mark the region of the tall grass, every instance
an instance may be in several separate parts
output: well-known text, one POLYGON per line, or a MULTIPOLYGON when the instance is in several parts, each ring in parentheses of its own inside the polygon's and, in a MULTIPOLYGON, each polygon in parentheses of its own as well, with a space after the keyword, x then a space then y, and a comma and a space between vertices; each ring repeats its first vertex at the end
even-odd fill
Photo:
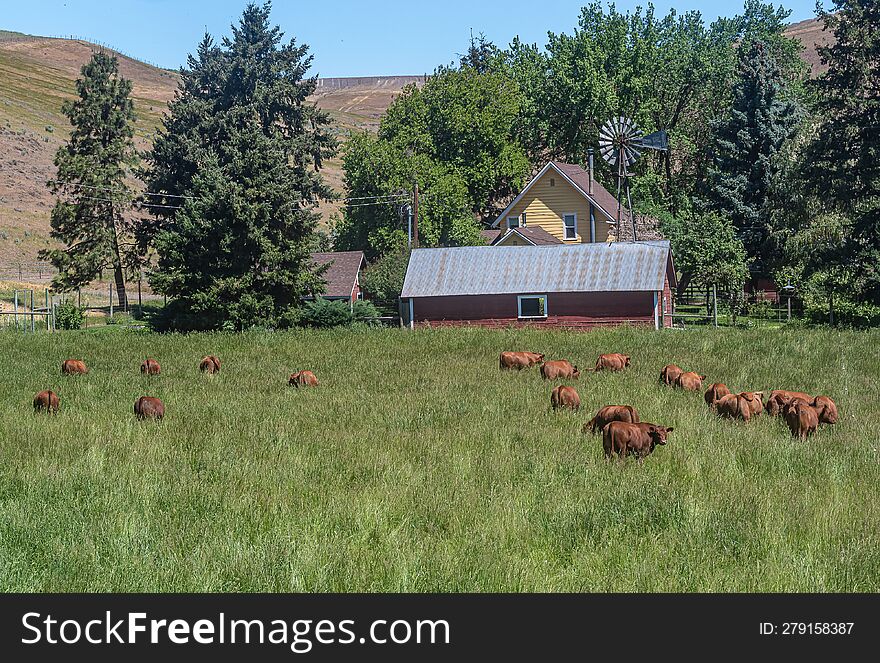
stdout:
POLYGON ((876 591, 880 588, 880 386, 878 332, 705 330, 653 332, 626 328, 588 333, 462 330, 396 330, 170 335, 112 329, 35 335, 0 333, 0 588, 11 591, 876 591), (739 389, 789 388, 832 395, 841 409, 841 421, 804 443, 792 440, 782 421, 761 417, 747 425, 714 418, 698 395, 659 386, 659 369, 670 360, 739 389), (549 392, 536 370, 499 373, 498 352, 507 349, 539 351, 589 367, 601 351, 631 353, 634 366, 624 374, 585 374, 576 384, 584 405, 580 414, 550 412, 549 392), (675 427, 669 442, 640 464, 604 462, 599 438, 581 434, 581 425, 603 404, 636 405, 644 419, 675 427), (137 396, 161 396, 168 410, 162 423, 136 422, 131 409, 137 396), (44 387, 59 391, 63 409, 57 417, 33 415, 31 396, 44 387), (322 384, 313 390, 286 387, 287 374, 302 367, 314 370, 322 384), (92 368, 87 376, 62 378, 59 364, 66 357, 83 358, 92 368), (223 373, 207 377, 197 371, 199 359, 208 352, 222 357, 223 373), (162 376, 145 379, 137 369, 147 355, 162 362, 162 376))

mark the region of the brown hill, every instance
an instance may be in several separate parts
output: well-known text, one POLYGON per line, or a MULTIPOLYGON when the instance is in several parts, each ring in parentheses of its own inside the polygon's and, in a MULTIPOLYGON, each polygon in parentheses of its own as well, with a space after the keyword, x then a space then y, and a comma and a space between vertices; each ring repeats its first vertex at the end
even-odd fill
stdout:
POLYGON ((816 76, 827 68, 821 64, 817 47, 830 45, 834 40, 834 35, 824 30, 822 21, 817 18, 805 20, 788 26, 784 32, 786 36, 797 39, 803 44, 804 48, 802 55, 803 59, 810 65, 812 75, 816 76))
MULTIPOLYGON (((53 156, 68 131, 67 119, 60 112, 62 102, 73 97, 75 80, 81 67, 98 47, 86 41, 36 37, 0 30, 0 200, 0 278, 18 278, 20 266, 22 278, 37 277, 36 256, 39 249, 49 245, 49 213, 54 202, 44 184, 54 175, 53 156)), ((385 77, 334 78, 321 79, 313 100, 333 116, 335 132, 342 141, 352 131, 375 130, 384 111, 406 85, 423 83, 423 76, 391 76, 385 77)), ((136 139, 140 149, 149 146, 168 102, 173 98, 177 82, 177 72, 160 69, 117 53, 122 74, 133 81, 133 95, 137 114, 136 139)), ((828 43, 829 36, 816 19, 790 25, 786 33, 805 43, 805 57, 815 74, 820 69, 815 45, 828 43)), ((328 182, 339 192, 343 187, 341 163, 338 158, 328 162, 325 172, 328 182)), ((321 207, 324 220, 328 221, 339 205, 327 205, 321 207)))

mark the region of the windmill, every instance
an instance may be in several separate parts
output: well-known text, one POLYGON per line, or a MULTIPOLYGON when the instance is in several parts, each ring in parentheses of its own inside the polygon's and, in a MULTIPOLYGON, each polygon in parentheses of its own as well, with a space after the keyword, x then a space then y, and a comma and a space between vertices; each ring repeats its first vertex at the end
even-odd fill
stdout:
POLYGON ((644 136, 633 121, 622 116, 610 118, 601 128, 599 134, 599 148, 601 156, 616 170, 617 182, 617 227, 619 236, 621 219, 621 190, 625 187, 628 209, 633 228, 633 241, 636 241, 636 224, 632 208, 629 179, 633 165, 644 150, 666 151, 668 147, 667 133, 663 129, 644 136))

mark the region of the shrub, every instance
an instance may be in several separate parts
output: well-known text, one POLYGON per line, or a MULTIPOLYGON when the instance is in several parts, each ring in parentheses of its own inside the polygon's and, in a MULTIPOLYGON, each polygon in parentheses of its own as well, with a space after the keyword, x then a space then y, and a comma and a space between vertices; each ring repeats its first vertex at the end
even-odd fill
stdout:
POLYGON ((381 312, 372 302, 364 300, 356 300, 352 307, 352 316, 354 321, 358 322, 367 321, 381 316, 381 312))
POLYGON ((84 310, 80 309, 71 299, 65 299, 56 306, 55 311, 55 325, 57 329, 74 330, 82 328, 85 317, 84 310))
POLYGON ((374 299, 377 305, 391 312, 397 313, 398 302, 409 262, 410 252, 408 248, 402 247, 398 249, 393 249, 364 270, 363 277, 364 288, 374 299))
POLYGON ((320 328, 327 328, 350 325, 353 318, 349 303, 339 300, 329 300, 319 297, 312 301, 307 302, 303 307, 297 321, 299 325, 320 328))

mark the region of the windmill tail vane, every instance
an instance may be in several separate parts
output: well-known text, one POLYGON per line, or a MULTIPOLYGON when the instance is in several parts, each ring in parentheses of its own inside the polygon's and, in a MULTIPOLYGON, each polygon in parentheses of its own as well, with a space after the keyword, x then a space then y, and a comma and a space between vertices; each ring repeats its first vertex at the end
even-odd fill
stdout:
POLYGON ((661 130, 645 135, 631 119, 621 116, 610 118, 599 130, 599 153, 616 170, 618 207, 617 218, 618 236, 620 232, 621 210, 621 193, 624 188, 633 229, 632 241, 636 241, 636 226, 632 206, 629 179, 631 169, 644 150, 664 151, 668 150, 668 137, 665 131, 661 130))

